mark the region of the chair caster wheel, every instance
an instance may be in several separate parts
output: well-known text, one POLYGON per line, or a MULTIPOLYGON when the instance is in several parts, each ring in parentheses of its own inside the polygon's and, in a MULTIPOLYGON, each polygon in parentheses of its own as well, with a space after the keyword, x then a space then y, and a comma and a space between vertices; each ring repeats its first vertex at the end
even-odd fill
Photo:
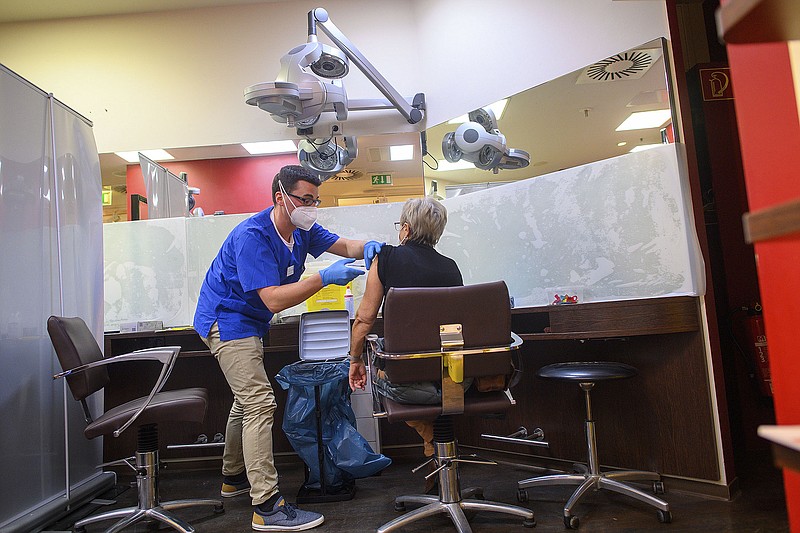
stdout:
POLYGON ((672 516, 670 511, 666 511, 658 510, 657 513, 659 522, 662 523, 671 523, 672 521, 672 516))
POLYGON ((404 512, 406 508, 404 503, 402 502, 395 502, 394 507, 395 511, 400 512, 404 512))
POLYGON ((580 524, 579 518, 576 516, 564 516, 564 524, 567 529, 578 529, 580 524))
POLYGON ((528 501, 528 497, 527 492, 525 489, 518 489, 517 494, 517 498, 518 502, 523 503, 528 501))
POLYGON ((219 505, 215 505, 213 510, 214 514, 222 514, 225 512, 224 508, 224 504, 220 503, 219 505))
POLYGON ((525 519, 523 522, 523 526, 528 528, 532 528, 536 527, 536 523, 535 519, 525 519))
POLYGON ((653 484, 652 490, 654 494, 664 494, 665 492, 665 487, 663 481, 654 481, 653 484))

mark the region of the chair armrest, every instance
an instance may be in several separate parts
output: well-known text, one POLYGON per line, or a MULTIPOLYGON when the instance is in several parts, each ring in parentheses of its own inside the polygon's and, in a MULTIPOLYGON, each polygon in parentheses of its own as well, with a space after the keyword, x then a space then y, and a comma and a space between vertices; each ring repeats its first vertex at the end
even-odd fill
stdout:
POLYGON ((515 349, 519 347, 523 342, 522 338, 520 337, 512 331, 511 333, 512 341, 511 345, 508 347, 511 349, 515 349))
POLYGON ((114 437, 117 437, 135 421, 151 402, 155 395, 161 391, 171 373, 181 349, 181 346, 166 346, 140 350, 104 359, 76 367, 53 376, 54 380, 82 372, 94 368, 121 362, 144 361, 159 361, 162 365, 160 374, 146 400, 134 414, 118 429, 113 432, 114 437))
POLYGON ((380 393, 376 385, 377 374, 375 361, 376 357, 376 352, 380 347, 379 338, 374 334, 370 334, 366 336, 366 360, 368 363, 367 370, 370 374, 369 381, 372 394, 373 412, 373 418, 386 418, 387 414, 382 402, 380 393))

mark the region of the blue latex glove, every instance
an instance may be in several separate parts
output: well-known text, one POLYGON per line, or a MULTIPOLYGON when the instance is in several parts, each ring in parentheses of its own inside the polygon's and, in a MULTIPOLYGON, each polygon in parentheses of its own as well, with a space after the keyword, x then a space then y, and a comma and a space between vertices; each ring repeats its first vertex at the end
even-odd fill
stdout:
POLYGON ((378 242, 373 240, 369 240, 366 244, 365 243, 363 257, 364 255, 365 265, 366 269, 369 270, 373 259, 380 251, 382 247, 385 243, 378 242))
POLYGON ((338 260, 330 266, 320 271, 323 287, 330 284, 345 285, 357 277, 364 274, 362 270, 346 266, 356 260, 350 258, 338 260))

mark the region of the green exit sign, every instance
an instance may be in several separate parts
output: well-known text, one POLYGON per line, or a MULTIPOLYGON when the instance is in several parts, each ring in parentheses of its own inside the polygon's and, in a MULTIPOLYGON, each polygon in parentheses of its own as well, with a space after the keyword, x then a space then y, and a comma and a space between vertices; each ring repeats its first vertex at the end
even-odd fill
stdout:
POLYGON ((112 190, 110 189, 106 189, 102 190, 102 205, 105 206, 110 206, 112 203, 112 190))
POLYGON ((372 174, 371 177, 371 185, 392 185, 392 179, 391 174, 372 174))

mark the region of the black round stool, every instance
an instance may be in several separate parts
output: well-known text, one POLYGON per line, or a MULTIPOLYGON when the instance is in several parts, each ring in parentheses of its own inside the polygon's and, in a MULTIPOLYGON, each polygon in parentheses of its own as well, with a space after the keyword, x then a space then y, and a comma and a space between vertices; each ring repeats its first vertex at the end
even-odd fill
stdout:
POLYGON ((661 523, 669 523, 672 519, 668 503, 621 481, 653 481, 653 492, 658 494, 665 492, 660 476, 657 472, 639 471, 616 471, 601 473, 599 467, 595 429, 590 396, 590 392, 596 382, 630 378, 637 375, 637 370, 629 365, 617 362, 567 362, 548 365, 536 372, 539 377, 577 383, 584 392, 586 412, 585 430, 588 450, 588 464, 584 473, 541 476, 524 480, 518 482, 518 500, 523 502, 528 500, 526 488, 550 485, 579 485, 565 505, 563 512, 565 526, 570 529, 578 529, 580 519, 572 514, 572 509, 581 497, 592 487, 596 490, 605 489, 629 496, 657 508, 658 518, 661 523))

